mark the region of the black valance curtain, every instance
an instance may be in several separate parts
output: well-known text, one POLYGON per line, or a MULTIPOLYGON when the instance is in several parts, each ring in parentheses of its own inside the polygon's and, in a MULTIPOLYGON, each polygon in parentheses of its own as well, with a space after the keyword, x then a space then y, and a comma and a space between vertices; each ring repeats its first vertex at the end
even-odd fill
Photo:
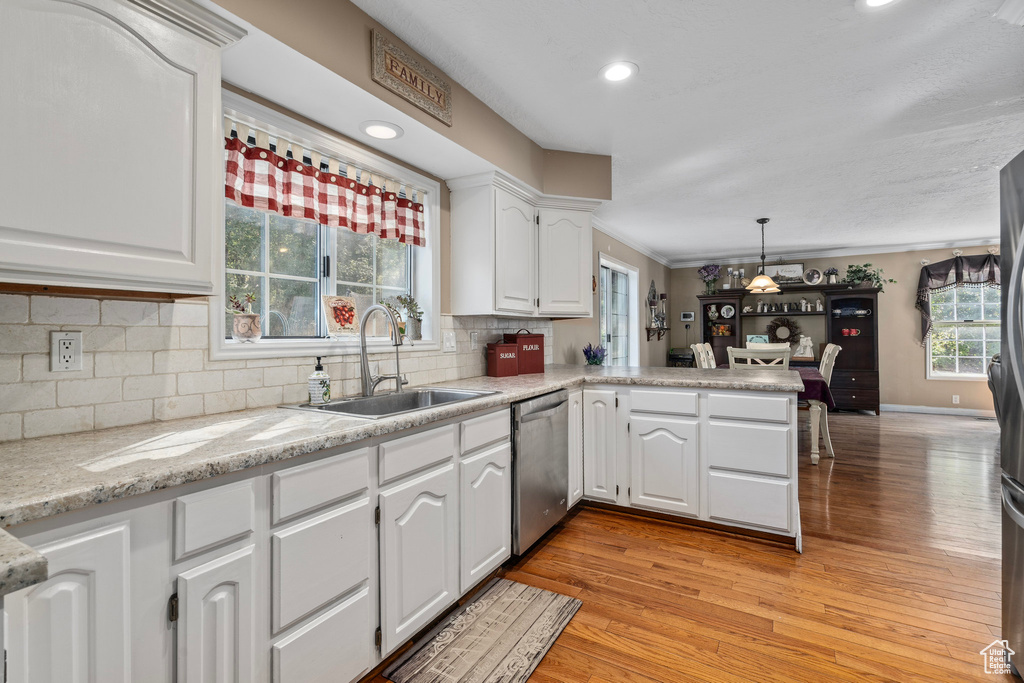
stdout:
POLYGON ((930 293, 963 285, 1000 287, 1000 259, 998 255, 986 254, 987 255, 960 256, 922 267, 917 294, 916 305, 922 316, 922 344, 926 342, 930 334, 932 326, 932 319, 930 315, 930 293))

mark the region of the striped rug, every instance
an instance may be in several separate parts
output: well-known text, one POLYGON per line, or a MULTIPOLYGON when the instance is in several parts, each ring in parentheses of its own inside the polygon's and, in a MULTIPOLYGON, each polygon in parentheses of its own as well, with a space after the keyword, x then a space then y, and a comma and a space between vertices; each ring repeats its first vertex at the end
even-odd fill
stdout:
POLYGON ((521 683, 526 681, 582 604, 580 600, 503 579, 495 579, 475 600, 456 611, 430 634, 384 672, 385 677, 396 683, 521 683))

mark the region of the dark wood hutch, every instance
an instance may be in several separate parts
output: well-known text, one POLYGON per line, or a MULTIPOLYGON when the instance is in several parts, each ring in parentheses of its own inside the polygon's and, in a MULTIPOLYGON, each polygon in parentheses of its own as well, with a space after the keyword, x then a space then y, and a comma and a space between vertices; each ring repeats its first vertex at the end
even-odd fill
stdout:
MULTIPOLYGON (((781 293, 770 295, 752 295, 741 289, 725 289, 709 295, 699 295, 701 340, 711 344, 717 364, 728 363, 728 346, 744 347, 746 334, 761 333, 763 322, 779 317, 796 318, 806 316, 816 316, 825 320, 825 341, 843 347, 837 358, 830 385, 837 409, 880 411, 878 371, 878 289, 845 285, 823 285, 783 284, 781 293), (770 299, 784 298, 789 301, 802 295, 811 300, 823 296, 825 311, 757 313, 751 302, 761 298, 768 304, 770 299), (729 318, 722 318, 722 306, 732 306, 735 313, 729 318), (718 317, 713 320, 708 316, 713 305, 718 317), (843 334, 843 329, 858 330, 859 334, 843 334), (743 313, 744 305, 754 308, 753 312, 743 313)), ((793 361, 793 365, 810 364, 793 361)))

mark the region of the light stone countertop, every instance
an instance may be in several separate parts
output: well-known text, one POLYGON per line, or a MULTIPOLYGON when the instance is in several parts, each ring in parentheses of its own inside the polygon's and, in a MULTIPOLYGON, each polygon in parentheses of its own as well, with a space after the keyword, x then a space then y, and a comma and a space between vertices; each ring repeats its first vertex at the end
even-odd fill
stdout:
MULTIPOLYGON (((496 394, 383 419, 360 419, 306 411, 265 408, 12 442, 0 444, 0 528, 9 527, 122 498, 171 487, 404 430, 529 398, 549 391, 591 383, 798 393, 804 387, 797 372, 770 370, 707 370, 680 368, 566 366, 547 366, 544 373, 503 378, 481 377, 442 383, 446 387, 501 392, 496 394)), ((46 559, 4 531, 0 530, 0 596, 46 579, 46 559)))

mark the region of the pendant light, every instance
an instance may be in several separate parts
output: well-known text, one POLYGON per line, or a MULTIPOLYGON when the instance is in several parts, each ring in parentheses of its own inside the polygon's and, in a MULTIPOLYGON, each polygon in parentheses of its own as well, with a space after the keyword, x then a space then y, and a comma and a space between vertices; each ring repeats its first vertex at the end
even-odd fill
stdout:
POLYGON ((752 294, 762 294, 777 293, 781 291, 777 283, 770 277, 765 274, 764 226, 769 222, 769 218, 761 218, 757 220, 761 227, 762 244, 761 259, 761 265, 759 273, 752 280, 746 288, 752 294))

